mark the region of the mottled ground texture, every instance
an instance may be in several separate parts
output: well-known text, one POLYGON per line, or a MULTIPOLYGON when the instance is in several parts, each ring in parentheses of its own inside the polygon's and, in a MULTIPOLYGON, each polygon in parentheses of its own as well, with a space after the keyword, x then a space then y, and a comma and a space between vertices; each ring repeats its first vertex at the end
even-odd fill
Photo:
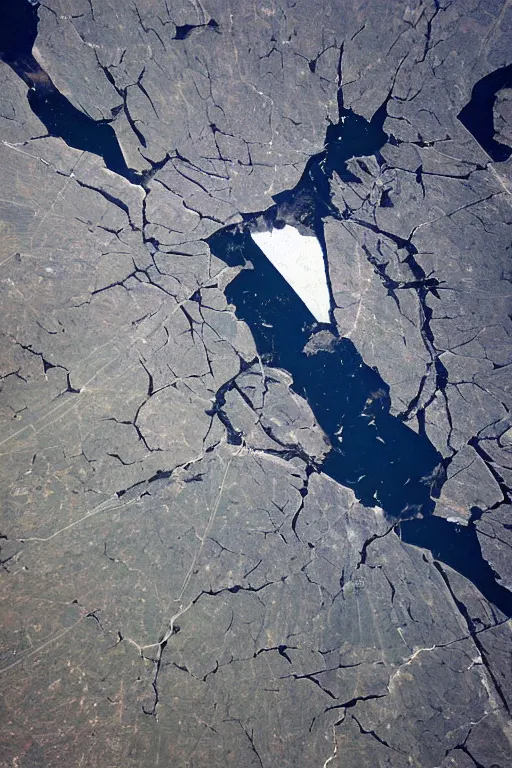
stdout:
POLYGON ((310 403, 293 391, 290 373, 270 367, 224 293, 239 271, 210 252, 208 237, 274 205, 273 196, 298 185, 309 158, 323 151, 327 129, 349 113, 370 122, 379 109, 384 133, 381 149, 347 161, 348 173, 326 176, 332 207, 323 225, 334 321, 309 343, 309 354, 333 345, 332 331, 348 338, 389 387, 391 414, 432 443, 443 459, 444 477, 433 514, 473 531, 498 586, 512 589, 510 487, 512 476, 511 88, 506 83, 512 59, 510 0, 333 0, 50 0, 41 6, 32 59, 0 64, 0 302, 1 513, 0 758, 1 768, 138 768, 171 766, 253 768, 504 768, 511 764, 511 616, 489 601, 473 582, 427 549, 402 542, 394 520, 378 506, 363 506, 354 494, 319 469, 329 444, 310 403), (107 130, 119 159, 75 147, 82 139, 63 139, 70 121, 56 113, 50 132, 32 110, 48 93, 87 116, 77 134, 107 130))

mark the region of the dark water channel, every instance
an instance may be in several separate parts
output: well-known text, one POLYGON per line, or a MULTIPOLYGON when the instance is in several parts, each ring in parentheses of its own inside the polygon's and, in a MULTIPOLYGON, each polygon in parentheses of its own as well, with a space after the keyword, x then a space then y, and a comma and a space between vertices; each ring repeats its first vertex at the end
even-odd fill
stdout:
POLYGON ((37 35, 38 15, 37 7, 40 3, 32 3, 27 0, 0 0, 0 59, 9 65, 13 70, 28 86, 27 98, 30 108, 44 125, 49 136, 60 137, 72 148, 90 152, 103 158, 107 168, 135 183, 139 183, 141 175, 128 168, 114 131, 110 123, 112 119, 96 121, 76 108, 55 86, 49 77, 40 66, 32 54, 32 49, 37 35))
POLYGON ((482 594, 507 615, 512 616, 512 595, 497 583, 495 574, 483 558, 474 526, 461 526, 431 515, 444 478, 442 458, 425 435, 417 434, 390 413, 389 388, 377 371, 365 364, 353 343, 349 339, 337 338, 330 350, 308 355, 303 350, 312 333, 328 326, 319 325, 284 279, 252 241, 249 234, 220 233, 211 239, 210 245, 215 255, 232 265, 245 258, 253 268, 245 269, 227 286, 226 297, 236 308, 237 317, 247 322, 253 334, 259 354, 267 365, 282 368, 293 376, 293 390, 307 400, 318 422, 330 439, 332 447, 321 469, 342 485, 350 487, 364 505, 382 507, 403 541, 431 551, 435 558, 449 565, 472 581, 482 594), (416 514, 422 514, 419 519, 407 519, 416 514))
POLYGON ((474 525, 461 526, 432 515, 445 475, 442 457, 424 433, 416 433, 390 413, 389 387, 377 370, 366 365, 350 339, 336 337, 336 326, 318 324, 294 291, 250 238, 256 219, 266 221, 269 228, 283 225, 282 212, 286 213, 287 223, 293 223, 293 216, 313 229, 324 248, 323 221, 327 216, 340 214, 330 206, 329 179, 335 170, 343 180, 355 180, 345 164, 352 157, 374 155, 381 162, 379 151, 388 138, 382 128, 386 115, 386 101, 370 123, 340 105, 341 122, 327 131, 326 151, 310 159, 298 187, 276 197, 276 205, 258 217, 248 217, 245 226, 221 231, 209 239, 212 252, 228 264, 246 266, 224 291, 229 302, 235 306, 237 316, 248 324, 253 334, 258 351, 265 363, 288 371, 293 378, 293 390, 308 401, 318 422, 328 436, 332 447, 321 469, 339 483, 351 488, 363 505, 382 507, 403 541, 428 550, 441 562, 447 564, 468 578, 484 595, 507 615, 512 617, 512 595, 496 581, 496 575, 483 557, 474 525), (312 334, 327 329, 335 337, 328 348, 309 355, 304 349, 312 334))
POLYGON ((330 439, 333 449, 325 460, 323 470, 343 485, 351 487, 363 504, 382 506, 390 517, 398 519, 416 509, 430 512, 434 506, 429 493, 435 482, 431 477, 438 474, 442 459, 427 439, 415 433, 402 422, 390 415, 389 388, 376 371, 365 364, 352 342, 345 338, 336 339, 330 350, 307 354, 303 350, 313 331, 328 327, 317 323, 303 303, 248 235, 221 234, 211 240, 212 251, 218 256, 226 258, 233 264, 233 245, 255 268, 243 270, 228 286, 225 292, 228 301, 236 307, 236 315, 247 322, 253 334, 258 351, 268 365, 286 369, 293 377, 293 389, 308 401, 319 423, 330 439))

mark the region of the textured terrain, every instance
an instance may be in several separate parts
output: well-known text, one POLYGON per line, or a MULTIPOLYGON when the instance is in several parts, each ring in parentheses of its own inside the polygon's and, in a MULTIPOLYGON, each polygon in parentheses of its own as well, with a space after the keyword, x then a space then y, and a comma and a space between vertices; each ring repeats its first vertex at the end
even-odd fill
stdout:
MULTIPOLYGON (((0 62, 0 322, 1 504, 0 765, 4 768, 135 768, 151 766, 274 768, 403 768, 505 768, 511 762, 512 470, 512 211, 511 0, 370 1, 248 0, 50 0, 32 9, 38 34, 23 55, 5 54, 0 62), (331 324, 308 326, 304 359, 313 382, 316 363, 350 353, 379 384, 361 392, 360 418, 376 420, 407 447, 392 454, 393 471, 368 447, 364 472, 371 487, 339 482, 328 457, 348 453, 359 423, 332 432, 317 400, 260 340, 258 327, 230 297, 239 281, 257 279, 258 265, 239 252, 250 230, 277 218, 321 237, 333 304, 331 324), (407 542, 407 517, 440 527, 440 540, 407 542), (416 480, 429 502, 408 498, 408 481, 393 475, 418 455, 416 480), (423 447, 433 461, 423 468, 423 447)), ((277 323, 293 325, 292 310, 275 295, 277 323)))

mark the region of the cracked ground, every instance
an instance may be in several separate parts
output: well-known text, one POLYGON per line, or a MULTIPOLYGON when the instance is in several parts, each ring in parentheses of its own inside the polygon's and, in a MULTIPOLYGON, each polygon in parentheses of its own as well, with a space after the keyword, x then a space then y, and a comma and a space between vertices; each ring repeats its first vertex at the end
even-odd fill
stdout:
POLYGON ((0 581, 0 768, 138 768, 167 766, 259 768, 504 768, 511 764, 512 470, 512 205, 512 5, 510 0, 324 1, 96 0, 1 2, 0 194, 0 581), (330 323, 318 324, 254 245, 249 234, 286 224, 320 239, 332 305, 330 323))

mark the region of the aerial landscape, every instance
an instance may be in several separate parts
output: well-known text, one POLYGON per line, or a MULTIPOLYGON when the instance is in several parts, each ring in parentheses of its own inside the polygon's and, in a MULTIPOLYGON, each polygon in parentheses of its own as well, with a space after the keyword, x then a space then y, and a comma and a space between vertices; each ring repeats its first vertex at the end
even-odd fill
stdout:
POLYGON ((126 0, 0 0, 0 581, 0 768, 232 768, 506 768, 512 764, 512 0, 126 0))

